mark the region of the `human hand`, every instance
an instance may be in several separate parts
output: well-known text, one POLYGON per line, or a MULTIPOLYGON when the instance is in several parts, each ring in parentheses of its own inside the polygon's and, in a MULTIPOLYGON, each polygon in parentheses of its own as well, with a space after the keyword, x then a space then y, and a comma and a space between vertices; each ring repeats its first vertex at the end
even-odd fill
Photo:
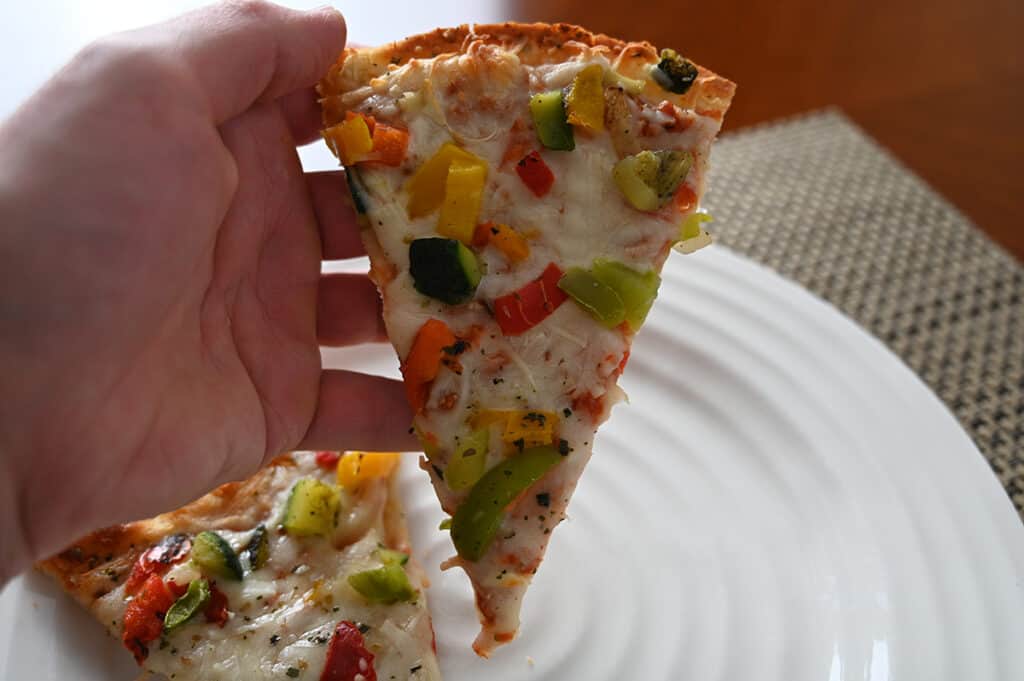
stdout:
POLYGON ((92 528, 163 511, 189 501, 222 482, 247 476, 270 458, 293 447, 399 449, 415 446, 406 430, 412 418, 399 383, 349 372, 321 371, 318 343, 349 344, 384 338, 376 290, 365 276, 320 274, 320 262, 363 253, 341 173, 303 174, 294 146, 315 139, 320 119, 312 86, 336 58, 345 44, 345 22, 335 10, 296 12, 260 2, 240 2, 210 7, 154 27, 112 36, 85 49, 0 127, 0 444, 0 581, 92 528))

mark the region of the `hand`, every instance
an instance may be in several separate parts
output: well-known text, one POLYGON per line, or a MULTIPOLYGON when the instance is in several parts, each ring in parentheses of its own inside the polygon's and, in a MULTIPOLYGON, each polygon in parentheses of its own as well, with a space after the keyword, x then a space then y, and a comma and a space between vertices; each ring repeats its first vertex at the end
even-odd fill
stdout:
POLYGON ((341 172, 303 174, 294 146, 315 139, 320 121, 313 87, 345 46, 345 21, 333 9, 302 13, 259 2, 237 2, 208 8, 155 27, 110 37, 85 49, 0 128, 0 581, 96 527, 160 512, 189 501, 225 481, 245 477, 272 457, 293 448, 410 449, 410 414, 399 383, 360 374, 321 370, 318 344, 348 344, 383 339, 377 293, 366 276, 320 276, 320 261, 363 254, 341 172))

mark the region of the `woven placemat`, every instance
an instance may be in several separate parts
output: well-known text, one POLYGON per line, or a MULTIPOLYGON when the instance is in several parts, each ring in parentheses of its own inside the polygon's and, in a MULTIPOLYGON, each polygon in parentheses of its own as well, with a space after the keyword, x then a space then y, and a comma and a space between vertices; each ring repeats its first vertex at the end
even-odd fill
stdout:
POLYGON ((713 231, 720 242, 770 267, 832 303, 887 344, 944 400, 982 451, 1024 520, 1024 268, 980 231, 957 210, 839 112, 825 111, 724 136, 715 147, 706 206, 714 215, 713 231))

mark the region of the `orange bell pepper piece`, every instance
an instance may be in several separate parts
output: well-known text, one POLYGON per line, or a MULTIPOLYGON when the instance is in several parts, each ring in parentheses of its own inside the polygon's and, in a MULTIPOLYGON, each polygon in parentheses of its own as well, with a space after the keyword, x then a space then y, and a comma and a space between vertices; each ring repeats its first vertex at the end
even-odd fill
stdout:
POLYGON ((408 401, 413 410, 418 413, 423 409, 426 404, 431 384, 437 376, 444 356, 444 348, 454 345, 457 339, 452 331, 444 322, 431 318, 418 331, 408 354, 401 366, 408 401))
POLYGON ((367 160, 390 166, 399 166, 405 158, 409 141, 409 132, 383 124, 377 123, 374 127, 372 134, 372 151, 367 160))
POLYGON ((512 262, 519 262, 528 258, 530 251, 528 242, 518 231, 504 224, 488 221, 477 226, 474 232, 472 242, 474 246, 482 247, 489 243, 499 250, 512 262))

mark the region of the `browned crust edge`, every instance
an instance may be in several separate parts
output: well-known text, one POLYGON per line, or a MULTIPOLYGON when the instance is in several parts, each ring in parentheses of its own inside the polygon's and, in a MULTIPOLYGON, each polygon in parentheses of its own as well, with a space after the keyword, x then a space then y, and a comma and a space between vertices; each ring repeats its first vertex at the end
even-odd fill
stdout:
MULTIPOLYGON (((333 125, 345 114, 340 103, 332 100, 342 94, 366 85, 376 78, 415 59, 428 59, 447 54, 466 54, 474 44, 497 45, 516 52, 521 61, 528 65, 560 62, 579 56, 601 53, 614 63, 623 75, 646 79, 646 69, 659 59, 659 51, 649 42, 629 42, 589 31, 579 26, 563 23, 554 24, 506 22, 501 24, 462 25, 454 28, 441 28, 377 47, 346 49, 318 86, 323 105, 325 124, 333 125)), ((687 93, 680 95, 669 93, 650 81, 643 93, 644 97, 656 102, 667 100, 683 108, 695 109, 698 113, 721 119, 730 105, 736 84, 697 64, 699 76, 687 93)))
MULTIPOLYGON (((225 484, 197 500, 176 510, 148 519, 104 528, 85 536, 57 555, 37 563, 36 568, 53 579, 83 607, 93 613, 110 632, 116 635, 117 621, 106 621, 94 608, 97 602, 126 580, 141 553, 168 535, 179 533, 195 534, 205 529, 241 531, 251 528, 270 511, 277 498, 278 475, 288 475, 297 466, 291 455, 282 455, 246 480, 225 484)), ((421 565, 412 557, 405 515, 398 493, 397 468, 387 482, 387 494, 382 517, 385 545, 411 554, 406 569, 414 586, 423 593, 429 586, 429 581, 421 565)), ((426 639, 421 639, 424 657, 431 655, 433 631, 428 612, 426 639)))
POLYGON ((87 608, 126 580, 133 565, 142 552, 168 535, 176 533, 194 533, 204 530, 244 530, 252 527, 253 519, 265 515, 275 498, 266 492, 279 469, 296 465, 290 455, 275 458, 270 465, 244 481, 227 483, 188 505, 152 518, 100 529, 82 538, 60 553, 38 563, 35 568, 55 579, 61 587, 87 608))
MULTIPOLYGON (((220 530, 243 531, 251 528, 269 513, 277 497, 272 488, 281 469, 294 468, 295 462, 289 454, 275 459, 266 467, 244 481, 227 483, 195 501, 178 509, 152 518, 100 529, 82 538, 60 553, 38 563, 35 568, 57 580, 61 587, 87 608, 126 580, 139 555, 148 548, 170 534, 181 533, 195 534, 203 530, 220 530)), ((403 509, 397 493, 396 474, 389 482, 383 518, 384 539, 387 546, 410 552, 410 543, 403 509)))
MULTIPOLYGON (((60 553, 38 563, 35 568, 56 580, 61 587, 87 608, 126 580, 139 555, 168 535, 178 533, 194 534, 204 530, 244 531, 266 516, 275 502, 274 479, 284 469, 292 468, 296 465, 290 454, 276 458, 266 467, 244 481, 227 483, 186 506, 152 518, 100 529, 80 539, 60 553)), ((384 509, 383 522, 386 545, 410 552, 410 542, 403 509, 397 493, 397 476, 393 474, 388 486, 388 497, 384 509)), ((425 583, 425 577, 420 570, 420 581, 425 583)))

